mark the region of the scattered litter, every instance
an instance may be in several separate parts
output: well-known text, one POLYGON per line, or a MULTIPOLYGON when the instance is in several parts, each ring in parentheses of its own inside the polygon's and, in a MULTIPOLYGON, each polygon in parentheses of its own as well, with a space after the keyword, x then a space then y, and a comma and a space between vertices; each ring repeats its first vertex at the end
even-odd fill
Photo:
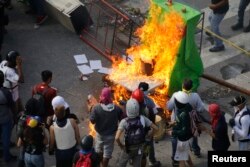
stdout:
POLYGON ((102 67, 102 68, 98 70, 99 73, 108 74, 109 74, 113 71, 112 70, 111 68, 102 67))
POLYGON ((88 61, 85 54, 78 54, 80 55, 75 55, 74 58, 77 64, 83 64, 88 62, 88 61))
POLYGON ((80 65, 78 66, 77 66, 81 73, 84 75, 84 74, 88 74, 93 73, 93 70, 87 65, 80 65))
POLYGON ((89 63, 92 70, 96 69, 100 69, 103 68, 101 62, 101 60, 90 60, 89 63))
POLYGON ((85 75, 81 75, 79 78, 80 81, 84 81, 88 80, 88 76, 85 75))

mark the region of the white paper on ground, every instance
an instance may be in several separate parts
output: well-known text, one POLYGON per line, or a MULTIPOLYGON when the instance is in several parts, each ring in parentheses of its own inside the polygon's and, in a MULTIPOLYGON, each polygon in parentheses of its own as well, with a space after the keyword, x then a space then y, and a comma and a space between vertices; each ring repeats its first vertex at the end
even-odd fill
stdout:
POLYGON ((97 71, 100 73, 107 74, 111 74, 112 70, 111 68, 102 67, 102 68, 97 71))
POLYGON ((101 62, 101 60, 90 60, 89 63, 92 70, 96 69, 100 69, 103 68, 101 62))
POLYGON ((93 73, 93 70, 87 65, 81 65, 77 66, 81 73, 84 74, 88 74, 93 73))
POLYGON ((85 54, 82 54, 78 55, 74 55, 74 58, 77 64, 83 64, 88 62, 88 61, 85 54))

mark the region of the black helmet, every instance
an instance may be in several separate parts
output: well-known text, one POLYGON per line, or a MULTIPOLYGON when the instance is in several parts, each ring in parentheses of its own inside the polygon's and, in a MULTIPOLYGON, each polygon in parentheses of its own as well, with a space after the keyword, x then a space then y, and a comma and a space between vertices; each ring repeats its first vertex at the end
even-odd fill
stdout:
POLYGON ((7 54, 6 59, 6 60, 14 65, 16 64, 16 59, 19 55, 20 56, 18 52, 16 51, 11 51, 7 54))
POLYGON ((92 149, 93 145, 93 137, 91 135, 87 135, 83 137, 81 141, 81 148, 86 151, 88 151, 92 149))

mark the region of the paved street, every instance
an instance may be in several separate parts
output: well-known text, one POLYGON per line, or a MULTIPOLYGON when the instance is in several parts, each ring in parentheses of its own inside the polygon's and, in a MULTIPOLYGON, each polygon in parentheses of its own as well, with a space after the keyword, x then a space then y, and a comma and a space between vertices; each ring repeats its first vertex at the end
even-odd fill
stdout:
MULTIPOLYGON (((40 76, 41 71, 47 69, 53 71, 53 78, 52 85, 58 89, 58 94, 64 97, 69 104, 72 111, 76 113, 81 120, 79 126, 82 136, 88 132, 88 114, 86 105, 87 95, 90 93, 98 97, 103 84, 101 80, 103 75, 97 72, 92 73, 87 81, 79 81, 80 73, 76 65, 73 55, 80 54, 85 54, 89 60, 101 60, 104 67, 110 67, 110 62, 87 45, 74 33, 69 31, 55 20, 50 18, 38 29, 34 29, 34 25, 35 17, 24 14, 25 8, 22 4, 13 1, 14 9, 5 11, 9 14, 10 19, 10 23, 6 28, 8 32, 5 37, 2 54, 4 55, 10 50, 16 50, 20 52, 23 58, 23 66, 25 79, 25 83, 21 84, 20 93, 24 104, 31 95, 31 89, 33 85, 41 81, 40 76)), ((212 54, 208 51, 211 45, 204 35, 201 55, 205 69, 205 73, 212 75, 225 80, 229 79, 222 70, 229 65, 236 64, 240 65, 240 67, 244 67, 245 71, 249 71, 250 64, 250 60, 247 56, 226 44, 226 51, 212 54)), ((227 104, 237 93, 226 88, 221 87, 216 84, 201 78, 201 84, 199 92, 206 103, 217 102, 222 106, 223 110, 227 112, 228 119, 232 110, 227 104)), ((250 33, 242 33, 241 31, 233 32, 230 27, 236 20, 238 1, 234 0, 229 0, 231 4, 230 9, 226 17, 221 26, 221 30, 225 38, 235 43, 248 51, 250 50, 250 33)), ((163 140, 155 144, 156 148, 156 158, 161 161, 163 167, 171 166, 171 146, 169 136, 166 136, 163 140)), ((199 139, 202 150, 202 158, 197 158, 192 156, 195 166, 200 167, 207 166, 207 151, 211 149, 211 139, 207 134, 203 133, 199 139)), ((190 4, 199 9, 206 12, 206 18, 209 11, 207 7, 210 1, 206 0, 199 1, 193 0, 182 0, 186 3, 190 4)), ((116 145, 109 167, 116 167, 116 162, 119 156, 119 149, 116 145)), ((50 167, 55 165, 55 161, 54 156, 50 156, 45 152, 46 167, 50 167)), ((0 158, 0 167, 12 167, 16 166, 16 162, 5 164, 0 158)), ((248 23, 250 16, 249 6, 246 12, 245 26, 248 23)), ((12 153, 18 156, 18 148, 12 148, 12 153)), ((231 150, 236 149, 236 143, 231 143, 231 150)), ((12 141, 16 141, 15 133, 13 133, 12 141)), ((209 26, 207 19, 205 19, 205 25, 209 26)), ((246 80, 250 81, 249 77, 245 76, 246 80)))

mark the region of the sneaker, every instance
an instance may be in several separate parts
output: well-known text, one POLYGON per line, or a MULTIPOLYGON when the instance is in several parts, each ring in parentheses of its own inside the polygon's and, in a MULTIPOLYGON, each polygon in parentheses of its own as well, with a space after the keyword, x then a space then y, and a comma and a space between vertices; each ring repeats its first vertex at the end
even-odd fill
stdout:
POLYGON ((220 46, 216 47, 218 46, 216 46, 212 48, 209 49, 210 52, 218 52, 226 50, 225 49, 224 45, 220 46))
POLYGON ((153 163, 150 162, 149 164, 149 167, 160 167, 161 165, 160 161, 156 161, 153 163))
POLYGON ((40 25, 36 24, 34 24, 34 29, 36 29, 40 28, 40 25))
POLYGON ((243 28, 243 24, 238 23, 232 26, 231 27, 232 30, 235 31, 243 28))
POLYGON ((47 15, 43 16, 38 16, 37 19, 36 23, 37 25, 41 25, 48 17, 47 15))
POLYGON ((210 37, 212 36, 212 34, 206 31, 205 34, 210 37))
POLYGON ((201 158, 201 153, 194 153, 194 154, 197 158, 201 158))
POLYGON ((244 28, 243 32, 250 32, 250 23, 248 26, 244 28))
POLYGON ((174 167, 178 167, 179 166, 179 162, 174 160, 172 160, 172 166, 174 167))

